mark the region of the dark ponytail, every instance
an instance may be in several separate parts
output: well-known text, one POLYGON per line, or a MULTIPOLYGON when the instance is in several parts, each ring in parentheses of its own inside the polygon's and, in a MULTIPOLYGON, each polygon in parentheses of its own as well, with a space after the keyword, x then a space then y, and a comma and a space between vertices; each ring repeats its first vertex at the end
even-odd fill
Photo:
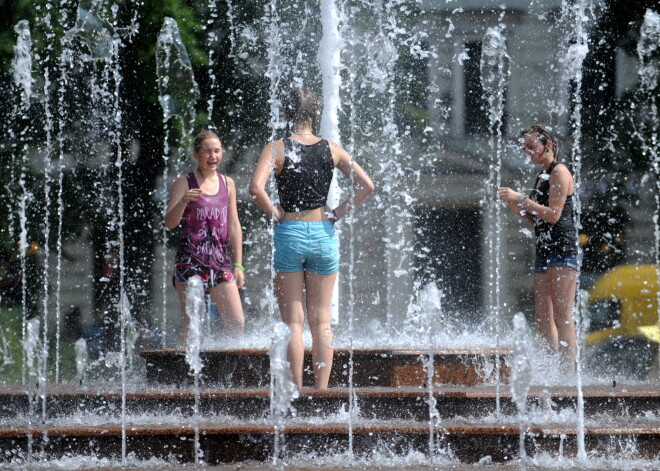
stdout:
POLYGON ((319 110, 318 100, 315 94, 306 88, 299 87, 291 90, 283 101, 283 114, 287 124, 287 133, 290 133, 292 129, 296 124, 303 123, 307 121, 311 121, 312 132, 317 133, 317 125, 319 110))

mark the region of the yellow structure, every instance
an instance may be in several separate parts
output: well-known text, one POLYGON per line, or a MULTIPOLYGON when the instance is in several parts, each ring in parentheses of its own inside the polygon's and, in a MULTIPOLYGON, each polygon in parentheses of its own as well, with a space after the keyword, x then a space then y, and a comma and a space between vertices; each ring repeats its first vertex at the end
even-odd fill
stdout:
POLYGON ((609 365, 612 371, 627 372, 634 376, 643 377, 649 372, 658 354, 658 344, 660 337, 658 322, 658 270, 656 265, 624 265, 613 268, 600 277, 589 292, 589 329, 584 341, 590 352, 592 360, 609 365))

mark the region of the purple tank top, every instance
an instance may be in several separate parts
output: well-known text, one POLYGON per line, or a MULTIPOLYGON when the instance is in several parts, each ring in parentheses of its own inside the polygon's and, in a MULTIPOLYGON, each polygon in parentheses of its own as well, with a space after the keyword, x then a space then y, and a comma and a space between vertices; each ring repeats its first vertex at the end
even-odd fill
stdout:
MULTIPOLYGON (((193 267, 203 267, 221 271, 231 271, 232 265, 228 248, 228 227, 227 223, 228 201, 228 192, 225 179, 218 172, 219 184, 218 192, 214 195, 202 195, 196 200, 188 203, 183 214, 183 228, 176 255, 176 264, 189 264, 193 267)), ((188 185, 190 189, 199 188, 194 172, 190 172, 187 176, 188 185)))

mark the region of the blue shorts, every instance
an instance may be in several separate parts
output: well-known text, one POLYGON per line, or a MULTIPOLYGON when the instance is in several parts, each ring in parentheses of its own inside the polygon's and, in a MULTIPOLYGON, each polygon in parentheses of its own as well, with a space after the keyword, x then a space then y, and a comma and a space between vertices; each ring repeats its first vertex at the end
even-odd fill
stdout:
POLYGON ((279 272, 290 273, 306 270, 317 274, 326 275, 337 273, 339 266, 338 238, 331 221, 313 222, 290 221, 286 220, 278 224, 274 230, 274 243, 275 247, 274 262, 274 269, 279 272))
POLYGON ((543 257, 536 256, 535 267, 535 273, 539 273, 544 274, 548 272, 548 268, 555 267, 562 267, 566 266, 578 270, 578 261, 576 256, 572 255, 554 255, 553 254, 543 257))

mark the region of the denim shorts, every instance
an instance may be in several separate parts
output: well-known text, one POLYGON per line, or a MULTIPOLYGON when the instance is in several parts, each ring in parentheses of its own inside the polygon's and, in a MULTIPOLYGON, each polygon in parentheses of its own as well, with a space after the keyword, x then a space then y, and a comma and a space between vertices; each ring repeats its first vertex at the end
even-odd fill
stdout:
POLYGON ((578 270, 578 261, 576 256, 572 255, 560 255, 553 254, 542 257, 537 256, 535 263, 535 273, 539 273, 544 274, 548 272, 548 268, 561 267, 565 266, 578 270))
POLYGON ((290 273, 305 270, 318 274, 325 275, 336 273, 339 267, 338 237, 331 221, 313 222, 289 221, 284 220, 274 228, 274 243, 275 247, 274 262, 274 267, 277 272, 290 273))

